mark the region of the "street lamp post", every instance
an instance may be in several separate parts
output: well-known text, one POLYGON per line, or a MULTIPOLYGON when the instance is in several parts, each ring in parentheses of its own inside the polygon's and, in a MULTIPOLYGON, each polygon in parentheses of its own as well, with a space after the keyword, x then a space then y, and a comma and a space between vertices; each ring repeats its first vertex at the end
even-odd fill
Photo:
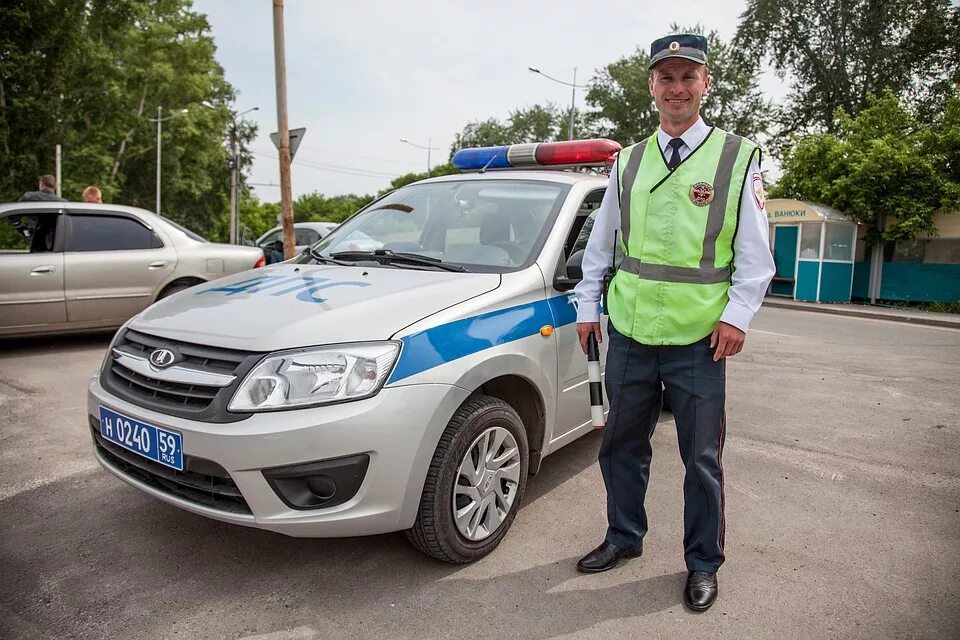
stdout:
POLYGON ((420 149, 425 149, 427 152, 427 177, 430 178, 431 168, 431 150, 439 150, 439 148, 433 148, 431 145, 431 138, 428 137, 428 144, 425 146, 409 141, 407 138, 400 138, 400 141, 404 143, 420 149))
MULTIPOLYGON (((230 202, 229 243, 238 244, 239 228, 239 178, 240 174, 239 167, 239 155, 237 131, 239 124, 243 115, 259 109, 259 107, 253 107, 239 113, 234 113, 231 109, 230 145, 230 202)), ((200 103, 208 109, 215 110, 216 106, 205 100, 200 103)))
POLYGON ((157 215, 161 215, 161 126, 162 122, 168 121, 188 113, 188 109, 184 108, 178 112, 166 117, 162 117, 162 106, 157 106, 157 119, 147 118, 148 121, 157 123, 157 142, 156 179, 156 211, 157 215))
POLYGON ((528 67, 529 71, 533 72, 560 84, 572 87, 572 91, 570 111, 569 122, 568 139, 572 140, 574 136, 575 95, 577 88, 586 89, 589 85, 580 85, 576 84, 577 67, 573 67, 573 82, 571 83, 554 78, 542 72, 539 68, 533 67, 528 67))

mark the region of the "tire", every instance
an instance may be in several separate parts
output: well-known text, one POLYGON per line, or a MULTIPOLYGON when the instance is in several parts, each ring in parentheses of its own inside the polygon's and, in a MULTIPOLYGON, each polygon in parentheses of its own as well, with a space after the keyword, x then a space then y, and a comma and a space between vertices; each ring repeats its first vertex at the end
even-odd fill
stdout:
POLYGON ((528 474, 529 456, 526 432, 518 413, 507 402, 488 396, 475 396, 464 403, 452 417, 440 440, 428 471, 415 524, 405 532, 408 539, 420 551, 439 560, 454 564, 464 564, 478 560, 493 551, 510 528, 522 500, 528 474), (462 516, 458 522, 455 510, 455 499, 462 516), (485 450, 484 464, 477 462, 485 450), (454 495, 456 486, 463 488, 454 495))
POLYGON ((187 289, 199 283, 186 283, 182 282, 170 285, 159 294, 157 298, 158 301, 187 289))

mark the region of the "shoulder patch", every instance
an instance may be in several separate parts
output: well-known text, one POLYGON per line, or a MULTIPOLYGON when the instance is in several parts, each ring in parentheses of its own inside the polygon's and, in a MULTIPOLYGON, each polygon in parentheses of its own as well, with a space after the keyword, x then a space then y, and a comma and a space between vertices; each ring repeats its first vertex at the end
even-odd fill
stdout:
POLYGON ((765 211, 765 192, 762 177, 760 173, 752 173, 752 189, 756 203, 760 210, 765 211))

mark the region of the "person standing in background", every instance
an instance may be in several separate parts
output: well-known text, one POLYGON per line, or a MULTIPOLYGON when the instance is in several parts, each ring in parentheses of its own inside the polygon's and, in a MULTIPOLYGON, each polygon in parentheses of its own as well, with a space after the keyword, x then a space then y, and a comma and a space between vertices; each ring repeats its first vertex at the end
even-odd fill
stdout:
POLYGON ((18 200, 22 202, 29 201, 67 201, 56 194, 56 189, 57 185, 56 178, 50 174, 46 174, 40 177, 37 191, 29 191, 24 193, 18 200))
POLYGON ((102 194, 99 188, 91 185, 85 188, 82 194, 82 201, 86 203, 102 203, 102 194))

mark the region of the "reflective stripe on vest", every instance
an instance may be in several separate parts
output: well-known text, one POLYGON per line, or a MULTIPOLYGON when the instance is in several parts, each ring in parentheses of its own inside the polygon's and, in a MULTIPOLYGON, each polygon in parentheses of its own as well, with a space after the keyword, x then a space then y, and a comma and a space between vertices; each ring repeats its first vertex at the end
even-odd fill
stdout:
POLYGON ((692 268, 646 263, 642 263, 636 258, 629 256, 625 256, 620 265, 619 269, 636 275, 643 279, 657 281, 702 284, 713 284, 728 281, 731 275, 731 270, 729 266, 721 268, 707 267, 692 268))

